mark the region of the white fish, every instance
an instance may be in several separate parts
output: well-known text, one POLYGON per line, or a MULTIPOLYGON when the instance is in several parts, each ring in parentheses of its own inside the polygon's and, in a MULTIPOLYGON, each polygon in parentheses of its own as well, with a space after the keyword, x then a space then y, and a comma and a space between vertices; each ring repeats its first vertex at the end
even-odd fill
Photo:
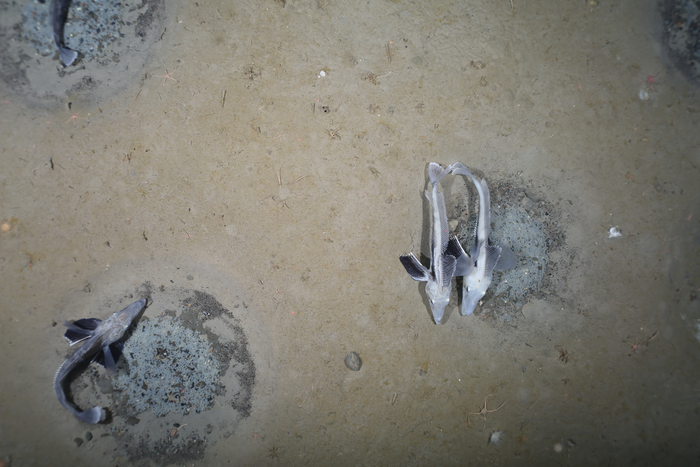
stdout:
POLYGON ((94 318, 77 320, 75 323, 63 322, 69 328, 64 335, 72 344, 85 341, 61 366, 57 371, 54 382, 54 391, 60 403, 70 412, 86 423, 95 424, 105 420, 106 415, 105 410, 101 407, 97 406, 82 412, 74 403, 67 398, 63 385, 65 379, 79 363, 103 352, 105 365, 108 373, 112 374, 116 373, 116 363, 109 347, 117 342, 146 305, 146 299, 140 299, 122 310, 115 313, 103 321, 94 318))
MULTIPOLYGON (((452 170, 452 165, 444 169, 437 163, 429 163, 429 176, 432 187, 431 191, 426 190, 425 195, 430 203, 432 212, 431 245, 431 264, 429 269, 419 262, 412 253, 400 256, 400 260, 407 272, 414 280, 427 282, 426 291, 435 323, 440 324, 443 317, 445 307, 449 302, 452 285, 452 278, 458 267, 458 258, 462 253, 460 244, 455 238, 450 239, 443 193, 437 191, 439 181, 452 170)), ((463 270, 472 265, 463 258, 459 262, 463 270)))
POLYGON ((453 174, 468 175, 474 183, 479 194, 479 217, 475 234, 475 238, 470 257, 462 250, 462 255, 469 259, 473 266, 467 274, 460 274, 464 271, 457 271, 454 276, 463 275, 463 289, 462 304, 459 314, 468 316, 472 314, 477 304, 485 294, 491 283, 493 271, 508 269, 516 263, 517 259, 507 244, 502 242, 497 245, 491 245, 489 240, 490 230, 490 197, 488 187, 484 178, 480 183, 462 163, 456 163, 450 166, 453 174))

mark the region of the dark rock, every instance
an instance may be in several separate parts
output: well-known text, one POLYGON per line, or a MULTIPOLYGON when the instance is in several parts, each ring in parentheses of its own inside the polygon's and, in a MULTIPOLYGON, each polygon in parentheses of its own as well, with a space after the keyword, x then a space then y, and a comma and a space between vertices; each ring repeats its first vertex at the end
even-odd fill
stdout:
POLYGON ((362 365, 362 361, 360 357, 357 353, 353 351, 348 354, 345 359, 345 363, 348 368, 353 371, 359 371, 362 365))

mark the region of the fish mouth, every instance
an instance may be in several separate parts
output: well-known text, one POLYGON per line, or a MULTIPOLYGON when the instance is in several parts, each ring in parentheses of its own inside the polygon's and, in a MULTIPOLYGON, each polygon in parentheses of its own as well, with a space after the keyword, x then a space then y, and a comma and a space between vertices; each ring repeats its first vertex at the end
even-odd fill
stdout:
POLYGON ((445 309, 448 304, 451 291, 451 287, 441 288, 434 281, 429 281, 426 285, 426 294, 428 298, 432 315, 436 324, 441 324, 445 309))
POLYGON ((470 293, 465 290, 463 294, 463 300, 460 312, 461 316, 470 316, 474 311, 479 301, 483 298, 484 294, 480 294, 470 293))
POLYGON ((436 324, 441 324, 444 315, 444 311, 447 304, 447 301, 442 303, 431 303, 431 310, 434 320, 436 324))

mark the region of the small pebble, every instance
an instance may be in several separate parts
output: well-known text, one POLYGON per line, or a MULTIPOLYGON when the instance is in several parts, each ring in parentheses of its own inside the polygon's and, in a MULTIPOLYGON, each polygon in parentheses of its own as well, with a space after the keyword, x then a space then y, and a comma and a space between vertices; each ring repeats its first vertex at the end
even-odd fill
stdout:
POLYGON ((93 436, 91 432, 87 431, 85 435, 85 439, 88 441, 92 440, 93 436))
POLYGON ((353 371, 359 371, 362 365, 362 361, 360 357, 357 353, 353 351, 348 354, 345 359, 345 363, 348 368, 353 371))
POLYGON ((75 438, 74 441, 77 447, 79 447, 84 443, 83 439, 79 438, 75 438))

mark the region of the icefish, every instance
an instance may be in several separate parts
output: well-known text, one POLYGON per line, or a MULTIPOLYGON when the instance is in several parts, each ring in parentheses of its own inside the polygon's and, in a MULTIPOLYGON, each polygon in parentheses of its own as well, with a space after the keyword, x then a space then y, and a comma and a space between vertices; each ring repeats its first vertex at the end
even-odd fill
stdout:
POLYGON ((444 169, 437 163, 429 163, 429 176, 432 187, 431 191, 426 190, 425 195, 431 206, 432 215, 431 242, 431 260, 430 269, 426 268, 412 253, 400 256, 400 260, 407 272, 414 280, 427 282, 426 291, 435 323, 440 325, 446 306, 449 302, 452 285, 452 278, 455 272, 461 272, 461 276, 469 273, 471 265, 467 258, 459 258, 463 252, 457 238, 450 239, 443 193, 437 192, 439 181, 452 170, 452 165, 444 169))
MULTIPOLYGON (((505 270, 513 266, 517 260, 507 243, 501 242, 497 245, 491 245, 489 240, 490 230, 490 197, 488 187, 484 178, 480 183, 462 163, 456 163, 450 166, 453 174, 469 176, 474 183, 479 195, 479 215, 474 242, 469 260, 473 266, 467 274, 454 273, 455 276, 463 275, 463 293, 460 314, 464 316, 471 315, 479 301, 485 294, 492 280, 493 270, 505 270)), ((467 257, 462 249, 462 256, 467 257)))
POLYGON ((69 328, 64 335, 72 344, 85 341, 61 366, 57 371, 54 382, 55 393, 60 403, 70 412, 86 423, 94 424, 104 421, 106 414, 102 407, 97 406, 82 412, 72 401, 68 400, 64 388, 64 380, 79 363, 95 356, 104 357, 104 364, 109 374, 116 374, 116 368, 115 359, 109 347, 119 341, 146 304, 146 300, 142 299, 137 301, 103 321, 93 318, 79 320, 74 323, 63 322, 69 328))

